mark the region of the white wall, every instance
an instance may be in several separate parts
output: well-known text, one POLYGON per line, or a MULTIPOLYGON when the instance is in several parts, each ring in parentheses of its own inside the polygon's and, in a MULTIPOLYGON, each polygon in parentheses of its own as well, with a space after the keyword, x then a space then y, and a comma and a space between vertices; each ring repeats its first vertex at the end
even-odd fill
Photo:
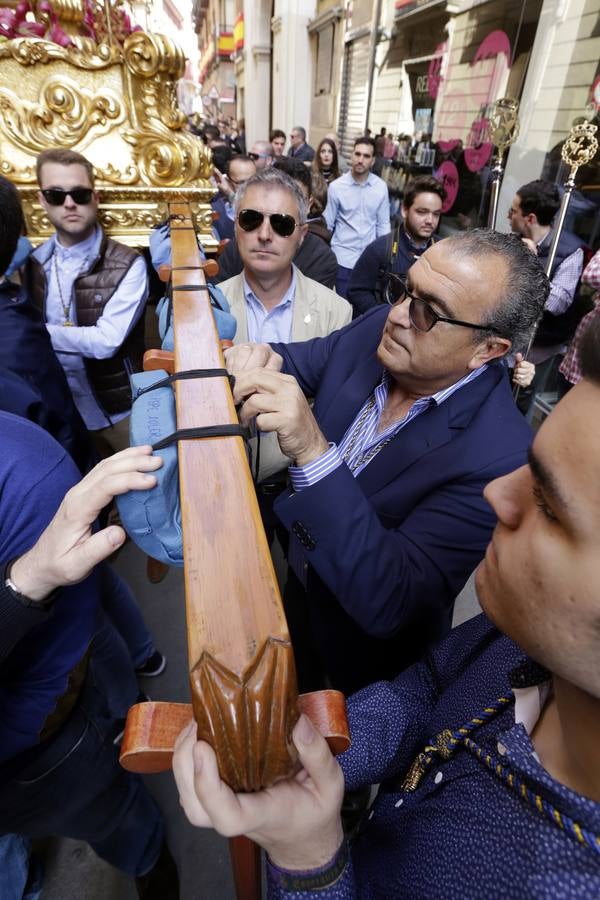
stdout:
POLYGON ((310 131, 310 117, 313 88, 313 60, 307 28, 308 22, 316 15, 316 0, 275 0, 273 20, 273 79, 272 94, 273 98, 272 121, 273 127, 282 129, 288 137, 293 126, 303 126, 307 132, 307 142, 314 145, 310 131))

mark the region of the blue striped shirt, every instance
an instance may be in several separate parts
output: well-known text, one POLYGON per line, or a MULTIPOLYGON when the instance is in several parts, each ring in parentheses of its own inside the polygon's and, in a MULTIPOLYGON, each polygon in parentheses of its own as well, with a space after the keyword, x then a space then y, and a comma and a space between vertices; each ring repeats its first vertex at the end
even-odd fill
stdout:
POLYGON ((368 465, 372 458, 366 458, 370 450, 379 444, 392 438, 414 419, 431 407, 442 403, 458 390, 478 377, 488 367, 485 365, 472 371, 455 383, 430 396, 421 398, 414 403, 404 418, 393 423, 385 430, 378 433, 377 428, 388 396, 391 380, 390 374, 386 371, 374 391, 364 403, 339 444, 332 443, 327 451, 315 460, 302 467, 289 466, 289 470, 292 486, 297 492, 313 485, 337 469, 344 461, 344 456, 348 455, 346 462, 355 478, 368 465), (349 452, 348 451, 360 419, 373 399, 373 395, 375 401, 365 418, 362 428, 349 452))

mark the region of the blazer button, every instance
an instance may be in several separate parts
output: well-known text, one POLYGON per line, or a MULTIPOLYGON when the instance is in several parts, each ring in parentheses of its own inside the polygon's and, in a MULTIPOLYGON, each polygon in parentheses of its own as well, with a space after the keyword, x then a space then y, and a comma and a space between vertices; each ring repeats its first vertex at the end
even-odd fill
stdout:
POLYGON ((296 520, 292 525, 292 531, 293 533, 304 547, 309 550, 313 550, 316 545, 313 539, 303 524, 296 520))

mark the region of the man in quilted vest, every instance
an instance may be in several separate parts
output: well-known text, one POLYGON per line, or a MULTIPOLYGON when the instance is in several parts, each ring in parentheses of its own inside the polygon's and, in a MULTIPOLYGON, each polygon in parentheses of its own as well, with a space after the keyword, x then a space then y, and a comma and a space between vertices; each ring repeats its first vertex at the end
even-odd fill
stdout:
POLYGON ((30 295, 34 303, 42 312, 54 349, 65 372, 75 403, 101 454, 105 455, 128 446, 128 420, 130 408, 129 372, 141 369, 143 350, 143 314, 148 288, 145 261, 136 251, 107 237, 97 221, 98 195, 94 188, 94 169, 83 155, 70 150, 57 148, 43 151, 37 158, 37 174, 40 190, 38 197, 45 213, 55 229, 55 234, 34 251, 30 258, 28 275, 30 295))

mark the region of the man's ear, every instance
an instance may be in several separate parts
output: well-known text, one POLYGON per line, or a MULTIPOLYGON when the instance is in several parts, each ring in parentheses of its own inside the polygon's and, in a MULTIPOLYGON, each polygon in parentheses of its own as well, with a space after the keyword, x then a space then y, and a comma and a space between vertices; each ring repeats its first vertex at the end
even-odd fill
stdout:
POLYGON ((298 246, 299 248, 303 242, 308 231, 308 224, 304 224, 304 225, 299 226, 298 231, 301 237, 298 246))
POLYGON ((400 209, 401 215, 404 223, 405 221, 406 223, 407 213, 408 215, 408 210, 402 202, 400 209))
POLYGON ((513 343, 508 339, 496 336, 485 339, 478 343, 474 353, 468 365, 469 370, 474 370, 479 368, 485 364, 507 355, 510 351, 513 343))

